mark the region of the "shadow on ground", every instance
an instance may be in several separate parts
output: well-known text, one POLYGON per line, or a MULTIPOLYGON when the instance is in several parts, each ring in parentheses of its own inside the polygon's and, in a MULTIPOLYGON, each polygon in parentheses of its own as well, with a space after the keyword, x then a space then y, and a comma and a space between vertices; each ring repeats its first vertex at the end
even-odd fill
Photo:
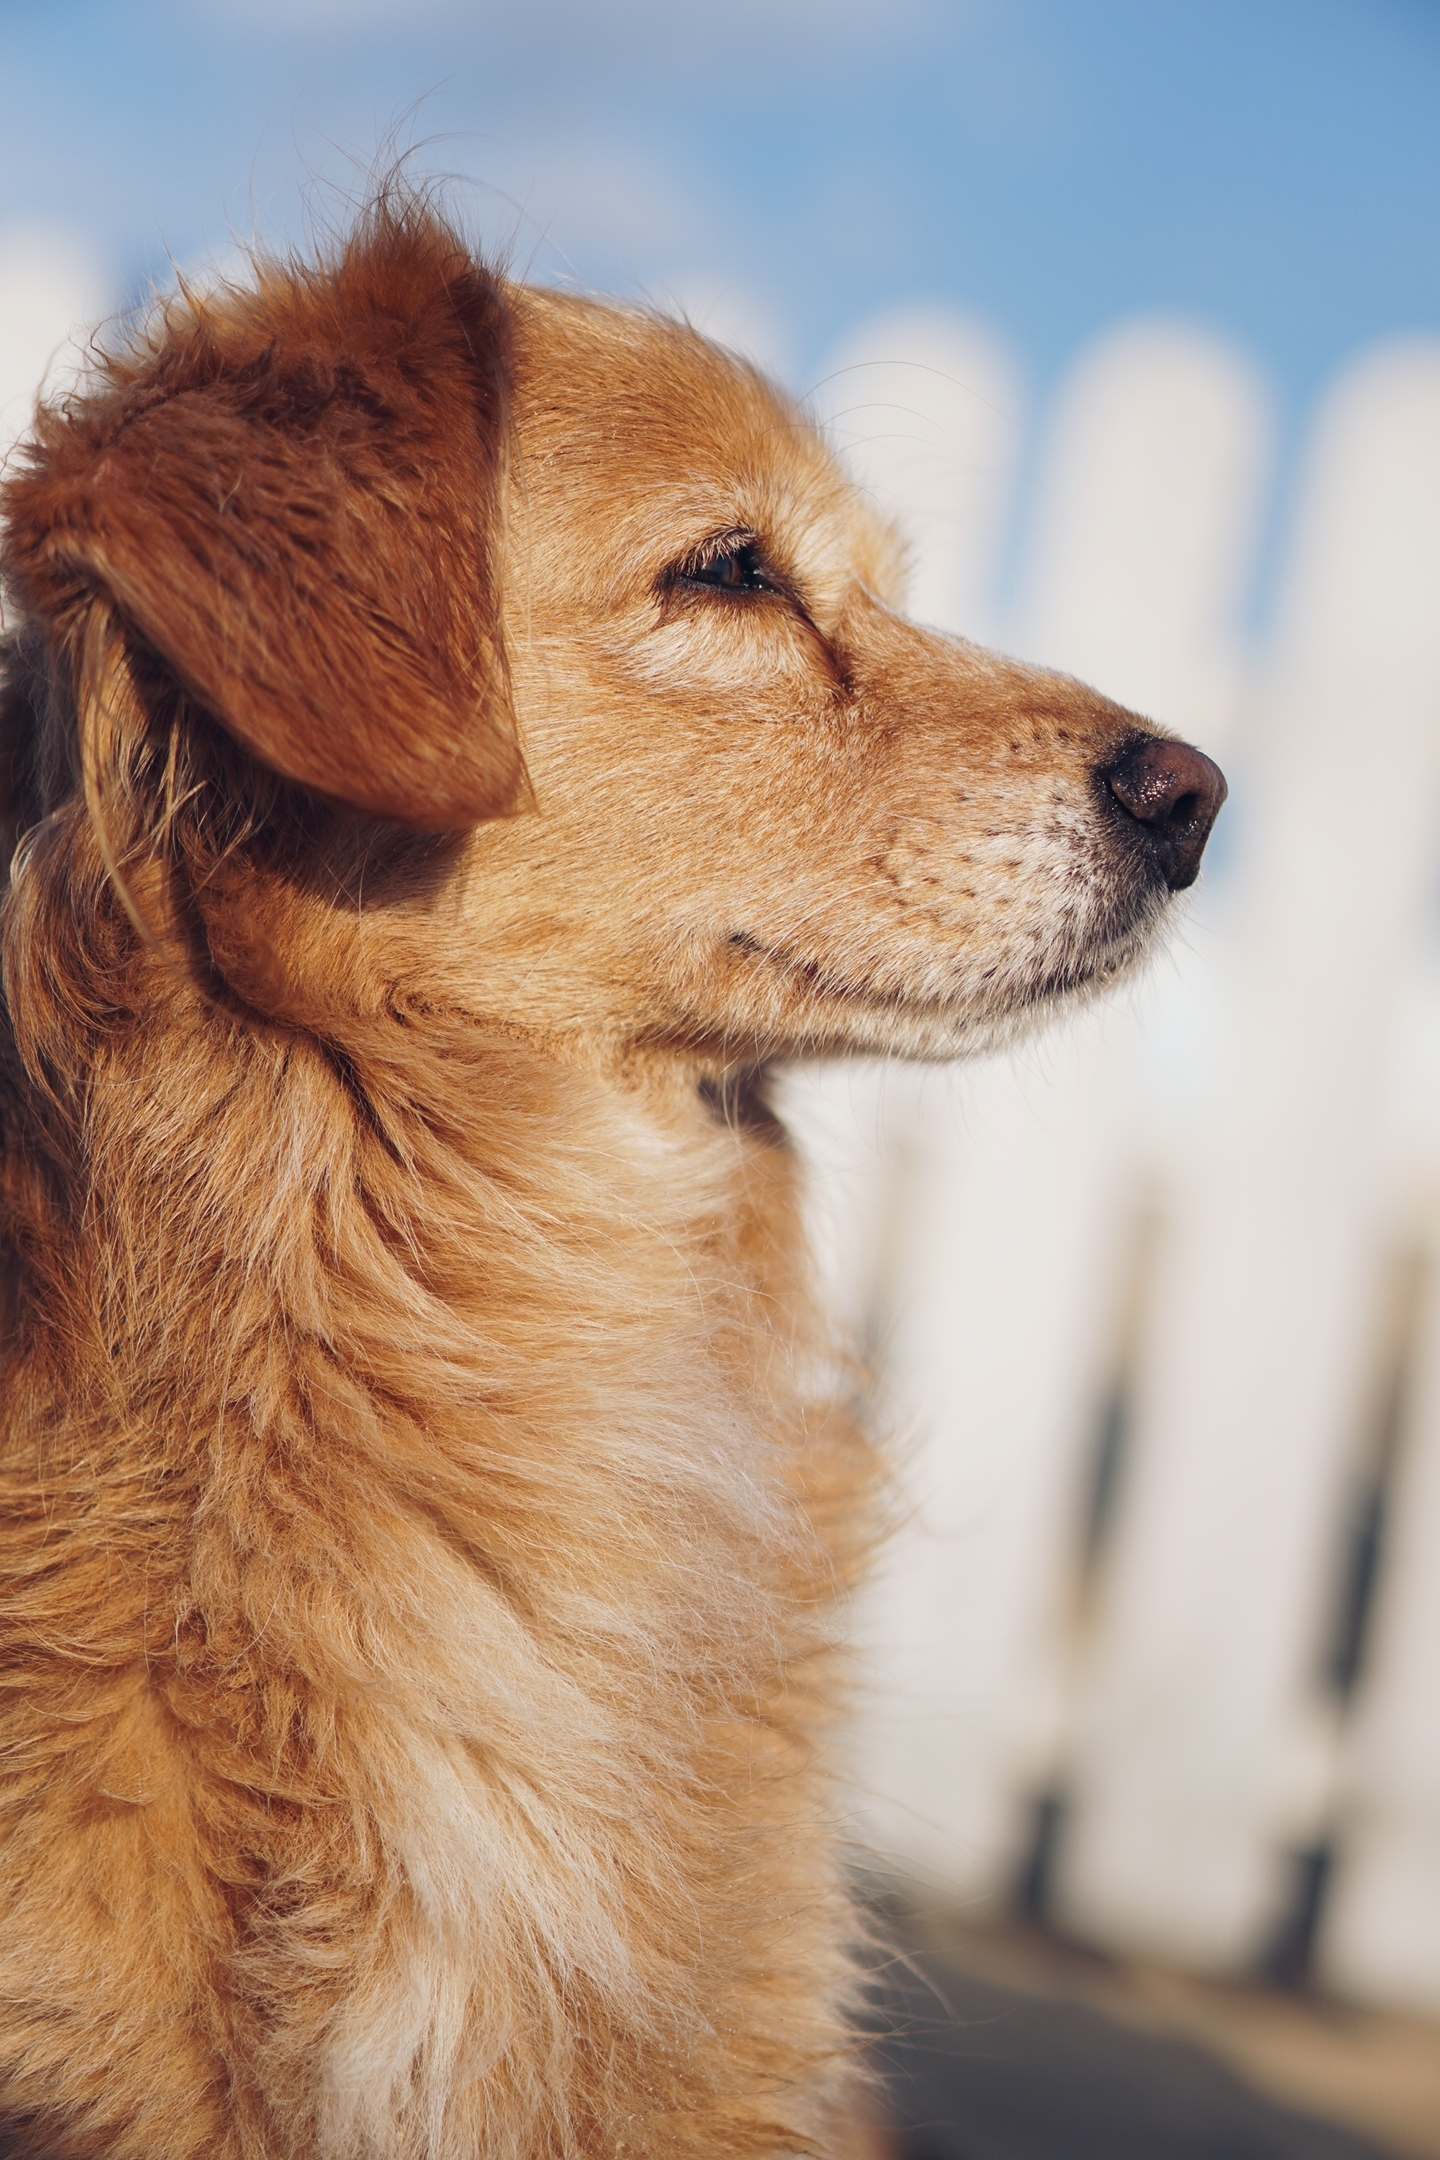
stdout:
POLYGON ((875 2060, 888 2084, 893 2160, 1395 2160, 1395 2154, 1346 2130, 1283 2107, 1258 2093, 1198 2045, 1132 2029, 1080 2002, 1040 1998, 981 1979, 934 1954, 921 1954, 907 1968, 895 1967, 880 1988, 873 2018, 875 2060))

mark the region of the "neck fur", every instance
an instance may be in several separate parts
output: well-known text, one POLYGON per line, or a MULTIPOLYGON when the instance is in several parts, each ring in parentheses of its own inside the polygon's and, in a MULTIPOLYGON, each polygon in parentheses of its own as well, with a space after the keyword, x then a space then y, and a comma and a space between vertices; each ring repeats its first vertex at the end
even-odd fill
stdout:
MULTIPOLYGON (((445 2152, 462 2088, 488 2153, 531 2153, 538 2119, 568 2151, 644 2102, 658 2052, 713 2134, 717 2105, 733 2093, 735 2152, 778 2150, 747 2096, 790 2082, 836 2046, 841 1963, 829 1846, 793 1832, 828 1806, 816 1764, 838 1684, 833 1612, 859 1557, 836 1542, 869 1467, 843 1416, 810 1394, 817 1345, 806 1307, 789 1158, 771 1137, 725 1126, 690 1085, 638 1084, 450 1019, 358 1024, 343 1044, 173 996, 93 1029, 81 1079, 46 1102, 13 1070, 8 1203, 21 1284, 3 1403, 8 1659, 71 1690, 63 1784, 74 1811, 112 1794, 130 1828, 172 1819, 194 1960, 222 1968, 193 1997, 225 2001, 270 2094, 292 2083, 319 2153, 390 2153, 403 2123, 445 2152)), ((53 1721, 39 1715, 11 1758, 14 1802, 55 1749, 53 1721)))

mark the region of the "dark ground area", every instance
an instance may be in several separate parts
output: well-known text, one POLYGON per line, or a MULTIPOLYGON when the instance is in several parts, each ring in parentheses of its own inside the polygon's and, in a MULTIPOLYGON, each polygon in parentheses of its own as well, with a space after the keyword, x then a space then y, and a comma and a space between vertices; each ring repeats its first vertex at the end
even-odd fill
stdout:
POLYGON ((1256 2092, 1205 2050, 1189 2042, 1135 2030, 1082 2003, 1039 1996, 996 1985, 929 1953, 887 1979, 875 2014, 876 2058, 890 2085, 894 2160, 1396 2160, 1388 2149, 1325 2122, 1285 2108, 1256 2092))

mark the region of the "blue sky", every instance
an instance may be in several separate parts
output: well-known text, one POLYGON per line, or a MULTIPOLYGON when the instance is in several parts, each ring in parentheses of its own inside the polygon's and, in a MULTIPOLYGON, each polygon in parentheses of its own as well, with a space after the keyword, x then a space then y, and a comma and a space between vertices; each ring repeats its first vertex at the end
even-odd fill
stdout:
POLYGON ((272 239, 303 231, 306 202, 331 213, 388 130, 425 143, 421 164, 464 177, 456 199, 483 232, 539 271, 626 293, 731 286, 767 318, 792 375, 806 381, 836 337, 863 314, 895 303, 941 299, 992 321, 1042 391, 1093 331, 1127 313, 1174 312, 1215 325, 1255 355, 1294 414, 1353 349, 1387 332, 1440 328, 1440 5, 1434 0, 793 0, 509 0, 0 0, 0 219, 38 219, 91 237, 125 296, 154 274, 258 231, 272 239))

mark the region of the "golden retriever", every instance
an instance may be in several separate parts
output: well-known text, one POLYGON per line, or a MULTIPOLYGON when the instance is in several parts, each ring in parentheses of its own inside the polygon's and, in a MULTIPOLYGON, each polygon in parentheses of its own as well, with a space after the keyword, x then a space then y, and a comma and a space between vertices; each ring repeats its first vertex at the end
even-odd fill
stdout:
POLYGON ((850 2132, 848 1910, 827 1744, 841 1692, 841 1611, 870 1537, 871 1458, 839 1405, 798 1242, 796 1166, 764 1092, 768 1064, 811 1051, 953 1057, 1132 963, 1196 865, 1224 786, 1216 768, 1081 686, 913 626, 896 611, 897 551, 802 415, 754 372, 680 323, 502 280, 427 208, 387 197, 326 260, 259 263, 250 289, 177 295, 38 428, 5 496, 11 626, 3 717, 3 1396, 0 1400, 0 2120, 8 2152, 60 2160, 694 2160, 841 2152, 850 2132))

